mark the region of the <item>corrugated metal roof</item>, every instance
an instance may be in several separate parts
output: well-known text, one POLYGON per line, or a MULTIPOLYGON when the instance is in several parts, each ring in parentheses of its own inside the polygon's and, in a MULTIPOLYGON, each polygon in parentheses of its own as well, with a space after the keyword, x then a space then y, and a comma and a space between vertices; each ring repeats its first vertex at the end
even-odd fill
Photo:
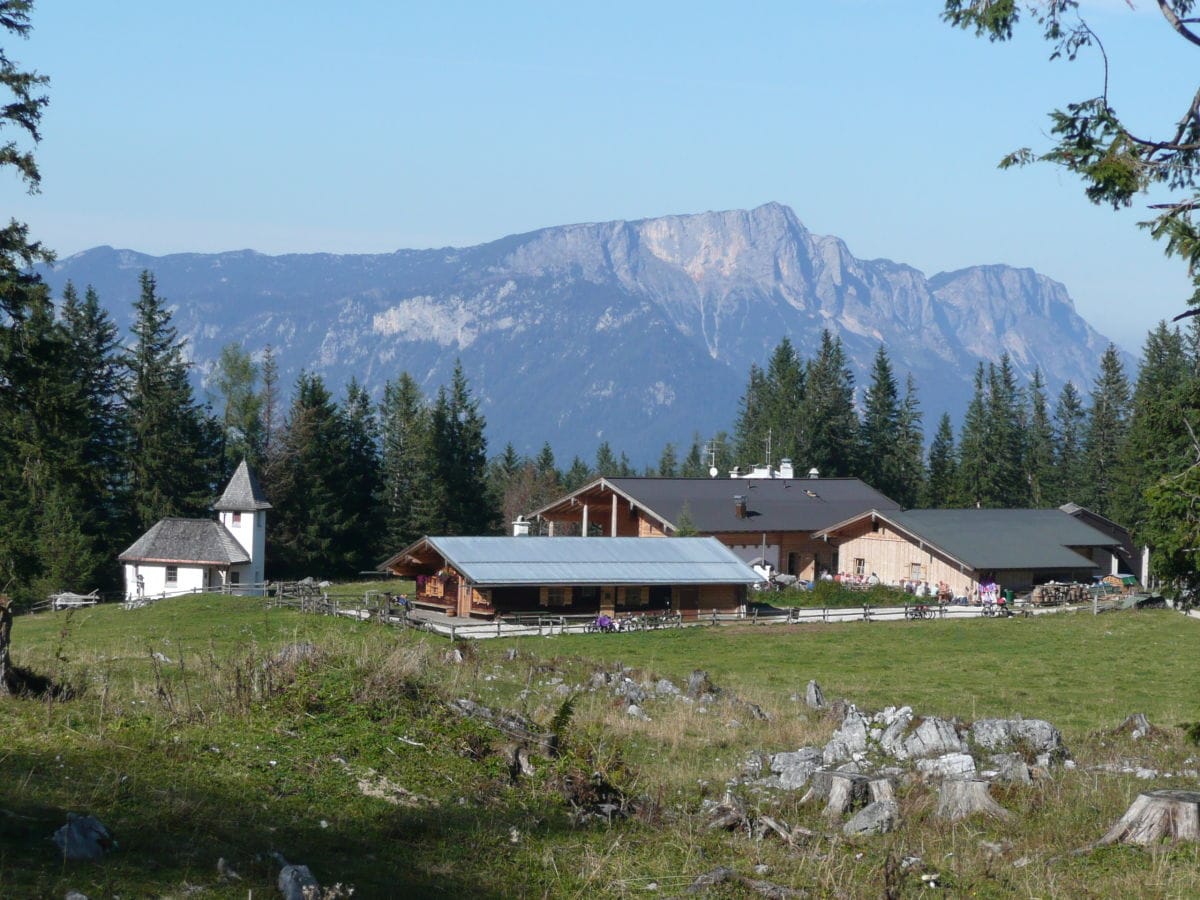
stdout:
POLYGON ((1070 547, 1113 547, 1120 542, 1058 509, 939 509, 884 513, 886 518, 975 569, 1076 569, 1095 568, 1095 564, 1073 551, 1070 547))
POLYGON ((219 511, 251 511, 273 508, 267 500, 259 482, 245 460, 242 460, 231 478, 222 495, 212 508, 219 511))
POLYGON ((761 579, 748 566, 715 538, 429 537, 426 541, 471 581, 480 585, 566 584, 641 585, 660 584, 751 584, 761 579))
POLYGON ((792 479, 672 478, 615 477, 603 479, 607 484, 673 525, 678 524, 685 505, 696 530, 708 533, 781 531, 816 531, 869 509, 898 510, 899 505, 857 478, 792 479), (737 518, 734 496, 746 497, 746 518, 737 518))
POLYGON ((173 518, 166 518, 159 521, 117 558, 123 562, 191 563, 215 565, 248 564, 251 558, 233 535, 224 525, 212 520, 173 518))

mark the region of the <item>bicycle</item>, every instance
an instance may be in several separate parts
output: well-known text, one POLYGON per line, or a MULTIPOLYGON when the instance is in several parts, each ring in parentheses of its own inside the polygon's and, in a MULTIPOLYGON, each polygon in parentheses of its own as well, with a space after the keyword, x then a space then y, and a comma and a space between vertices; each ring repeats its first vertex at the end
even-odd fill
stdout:
POLYGON ((911 620, 932 619, 935 615, 934 611, 926 604, 917 604, 905 607, 905 618, 911 620))

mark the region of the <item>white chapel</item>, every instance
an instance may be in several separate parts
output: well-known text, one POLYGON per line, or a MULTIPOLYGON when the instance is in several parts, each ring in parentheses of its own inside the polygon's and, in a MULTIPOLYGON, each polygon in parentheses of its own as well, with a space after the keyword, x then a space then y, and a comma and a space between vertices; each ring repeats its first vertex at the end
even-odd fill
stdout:
POLYGON ((223 591, 239 594, 262 594, 265 578, 266 512, 271 508, 255 475, 243 459, 213 509, 218 515, 217 520, 207 519, 163 518, 153 526, 118 557, 124 568, 126 596, 128 600, 157 598, 204 591, 223 591))

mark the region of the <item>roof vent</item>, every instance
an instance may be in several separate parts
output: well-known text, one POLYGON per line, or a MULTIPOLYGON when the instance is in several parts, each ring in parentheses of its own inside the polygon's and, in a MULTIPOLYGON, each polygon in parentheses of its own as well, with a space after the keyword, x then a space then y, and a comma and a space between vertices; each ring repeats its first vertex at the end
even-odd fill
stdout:
POLYGON ((780 462, 778 470, 778 477, 786 479, 790 479, 794 477, 794 467, 791 459, 784 458, 780 462))
POLYGON ((735 514, 736 518, 743 519, 747 517, 747 498, 743 495, 734 495, 735 514))
POLYGON ((808 479, 818 479, 820 476, 819 470, 814 466, 808 472, 808 479))

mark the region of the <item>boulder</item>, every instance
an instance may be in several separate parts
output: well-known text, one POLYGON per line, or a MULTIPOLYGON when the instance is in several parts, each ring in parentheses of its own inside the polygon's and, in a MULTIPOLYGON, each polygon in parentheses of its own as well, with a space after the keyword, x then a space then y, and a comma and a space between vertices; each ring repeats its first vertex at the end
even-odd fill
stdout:
POLYGON ((965 753, 967 749, 966 744, 959 735, 954 723, 935 717, 928 717, 921 720, 917 727, 903 741, 903 748, 908 757, 918 759, 941 756, 953 753, 965 753))
POLYGON ((976 776, 976 769, 974 760, 969 754, 961 752, 947 754, 931 759, 919 759, 916 763, 917 769, 924 777, 933 779, 940 778, 968 778, 976 776))
POLYGON ((826 705, 822 688, 815 679, 808 682, 805 693, 805 702, 808 707, 815 709, 823 709, 826 705))
POLYGON ((694 699, 699 699, 705 695, 717 694, 717 690, 710 680, 707 672, 703 670, 694 670, 689 677, 685 693, 690 698, 694 699))
POLYGON ((995 773, 992 777, 995 781, 1020 784, 1030 784, 1032 780, 1028 766, 1020 754, 1014 753, 992 755, 989 759, 989 764, 995 773))
POLYGON ((90 815, 80 816, 69 812, 67 824, 55 831, 52 839, 67 860, 99 860, 108 852, 118 846, 109 831, 98 819, 90 815))
POLYGON ((1062 740, 1061 732, 1049 722, 1036 719, 983 719, 975 722, 970 729, 970 738, 979 748, 997 753, 1014 752, 1020 753, 1028 761, 1044 766, 1062 762, 1070 755, 1062 740))
POLYGON ((841 725, 833 735, 824 750, 823 759, 826 765, 833 765, 852 758, 856 753, 863 753, 867 750, 868 722, 852 705, 846 713, 841 725))
POLYGON ((881 834, 893 831, 897 825, 899 818, 899 809, 897 803, 893 800, 883 800, 870 803, 858 812, 843 825, 843 833, 849 836, 858 835, 881 834))

